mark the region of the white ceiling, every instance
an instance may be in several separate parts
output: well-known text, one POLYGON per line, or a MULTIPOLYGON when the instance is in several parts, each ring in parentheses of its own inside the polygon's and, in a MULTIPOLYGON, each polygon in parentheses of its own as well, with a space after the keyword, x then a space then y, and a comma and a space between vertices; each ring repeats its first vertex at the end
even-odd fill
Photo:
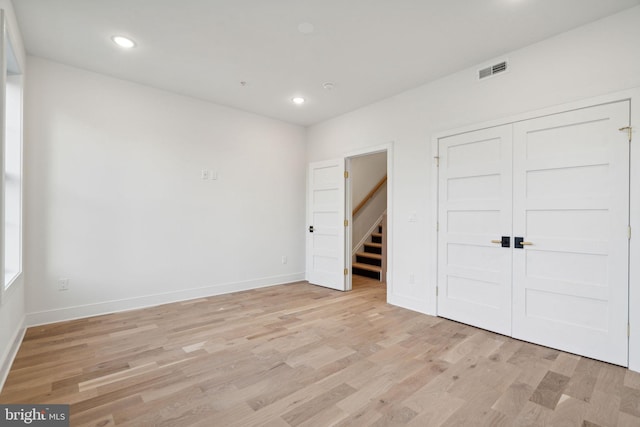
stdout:
POLYGON ((31 54, 78 67, 302 125, 311 125, 471 66, 478 65, 513 50, 639 4, 640 0, 13 0, 27 50, 31 54), (137 48, 125 51, 113 44, 110 37, 117 34, 129 36, 137 42, 137 48), (298 31, 300 23, 312 23, 315 32, 307 34, 298 31), (308 100, 303 106, 294 106, 290 100, 298 94, 308 100), (322 84, 329 81, 335 84, 334 90, 324 90, 322 84))

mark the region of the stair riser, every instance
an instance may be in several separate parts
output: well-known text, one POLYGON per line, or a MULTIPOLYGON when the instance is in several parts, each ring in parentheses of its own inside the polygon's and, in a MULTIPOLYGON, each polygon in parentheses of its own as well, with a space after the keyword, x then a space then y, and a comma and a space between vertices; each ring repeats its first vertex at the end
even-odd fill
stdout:
POLYGON ((371 236, 372 242, 375 243, 382 243, 382 237, 380 236, 371 236))
POLYGON ((370 253, 381 254, 382 252, 382 248, 369 246, 365 244, 364 247, 364 251, 370 253))
POLYGON ((361 269, 355 267, 352 269, 352 273, 356 275, 363 276, 380 280, 380 273, 367 270, 361 269))
POLYGON ((364 257, 356 255, 356 262, 366 264, 378 266, 382 266, 382 262, 381 260, 364 257))

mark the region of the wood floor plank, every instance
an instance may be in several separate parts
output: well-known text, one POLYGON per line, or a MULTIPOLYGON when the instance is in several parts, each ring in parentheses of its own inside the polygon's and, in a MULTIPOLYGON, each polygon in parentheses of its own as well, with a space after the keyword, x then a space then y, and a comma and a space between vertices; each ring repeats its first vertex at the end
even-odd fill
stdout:
POLYGON ((625 386, 622 390, 621 404, 620 410, 625 413, 629 414, 636 417, 640 417, 640 390, 632 389, 625 386))
POLYGON ((638 390, 640 390, 640 373, 629 370, 627 370, 625 374, 624 383, 625 386, 638 390))
POLYGON ((428 316, 386 304, 386 286, 377 281, 357 278, 351 292, 339 292, 301 282, 30 328, 27 332, 0 396, 0 403, 71 404, 71 426, 275 426, 468 426, 640 426, 640 375, 623 368, 505 337, 441 318, 428 316))
POLYGON ((516 381, 514 381, 506 391, 492 406, 491 408, 514 418, 522 411, 525 405, 529 400, 534 391, 534 388, 528 384, 516 381))
POLYGON ((562 395, 555 409, 550 418, 550 424, 554 426, 563 427, 580 426, 583 422, 587 405, 585 401, 573 398, 567 395, 562 395))
POLYGON ((530 399, 533 402, 552 410, 555 409, 569 381, 569 377, 557 373, 549 370, 533 393, 530 399))

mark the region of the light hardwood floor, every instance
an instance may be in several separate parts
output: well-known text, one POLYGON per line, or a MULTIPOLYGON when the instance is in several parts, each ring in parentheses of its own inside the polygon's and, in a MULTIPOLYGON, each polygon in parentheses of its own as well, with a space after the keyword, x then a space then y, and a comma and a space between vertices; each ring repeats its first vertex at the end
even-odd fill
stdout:
POLYGON ((303 283, 291 284, 38 327, 29 328, 0 397, 1 403, 70 403, 72 426, 330 426, 396 426, 640 426, 640 374, 618 367, 512 339, 444 319, 423 315, 386 304, 386 288, 374 280, 354 281, 354 291, 343 293, 303 283))

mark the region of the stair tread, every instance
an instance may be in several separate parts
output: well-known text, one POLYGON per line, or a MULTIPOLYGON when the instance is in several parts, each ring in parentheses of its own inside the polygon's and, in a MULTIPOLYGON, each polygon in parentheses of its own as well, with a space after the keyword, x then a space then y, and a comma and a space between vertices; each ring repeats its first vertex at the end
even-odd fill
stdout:
POLYGON ((366 246, 368 246, 382 248, 382 243, 374 243, 368 242, 363 244, 366 246))
POLYGON ((373 253, 367 252, 358 252, 357 254, 356 252, 356 256, 364 257, 373 259, 380 260, 382 259, 382 255, 380 254, 373 253))
POLYGON ((383 235, 382 233, 372 233, 371 236, 380 237, 384 236, 383 235))
POLYGON ((352 264, 352 267, 375 272, 381 272, 381 267, 379 266, 369 265, 371 264, 357 263, 357 262, 352 264))

